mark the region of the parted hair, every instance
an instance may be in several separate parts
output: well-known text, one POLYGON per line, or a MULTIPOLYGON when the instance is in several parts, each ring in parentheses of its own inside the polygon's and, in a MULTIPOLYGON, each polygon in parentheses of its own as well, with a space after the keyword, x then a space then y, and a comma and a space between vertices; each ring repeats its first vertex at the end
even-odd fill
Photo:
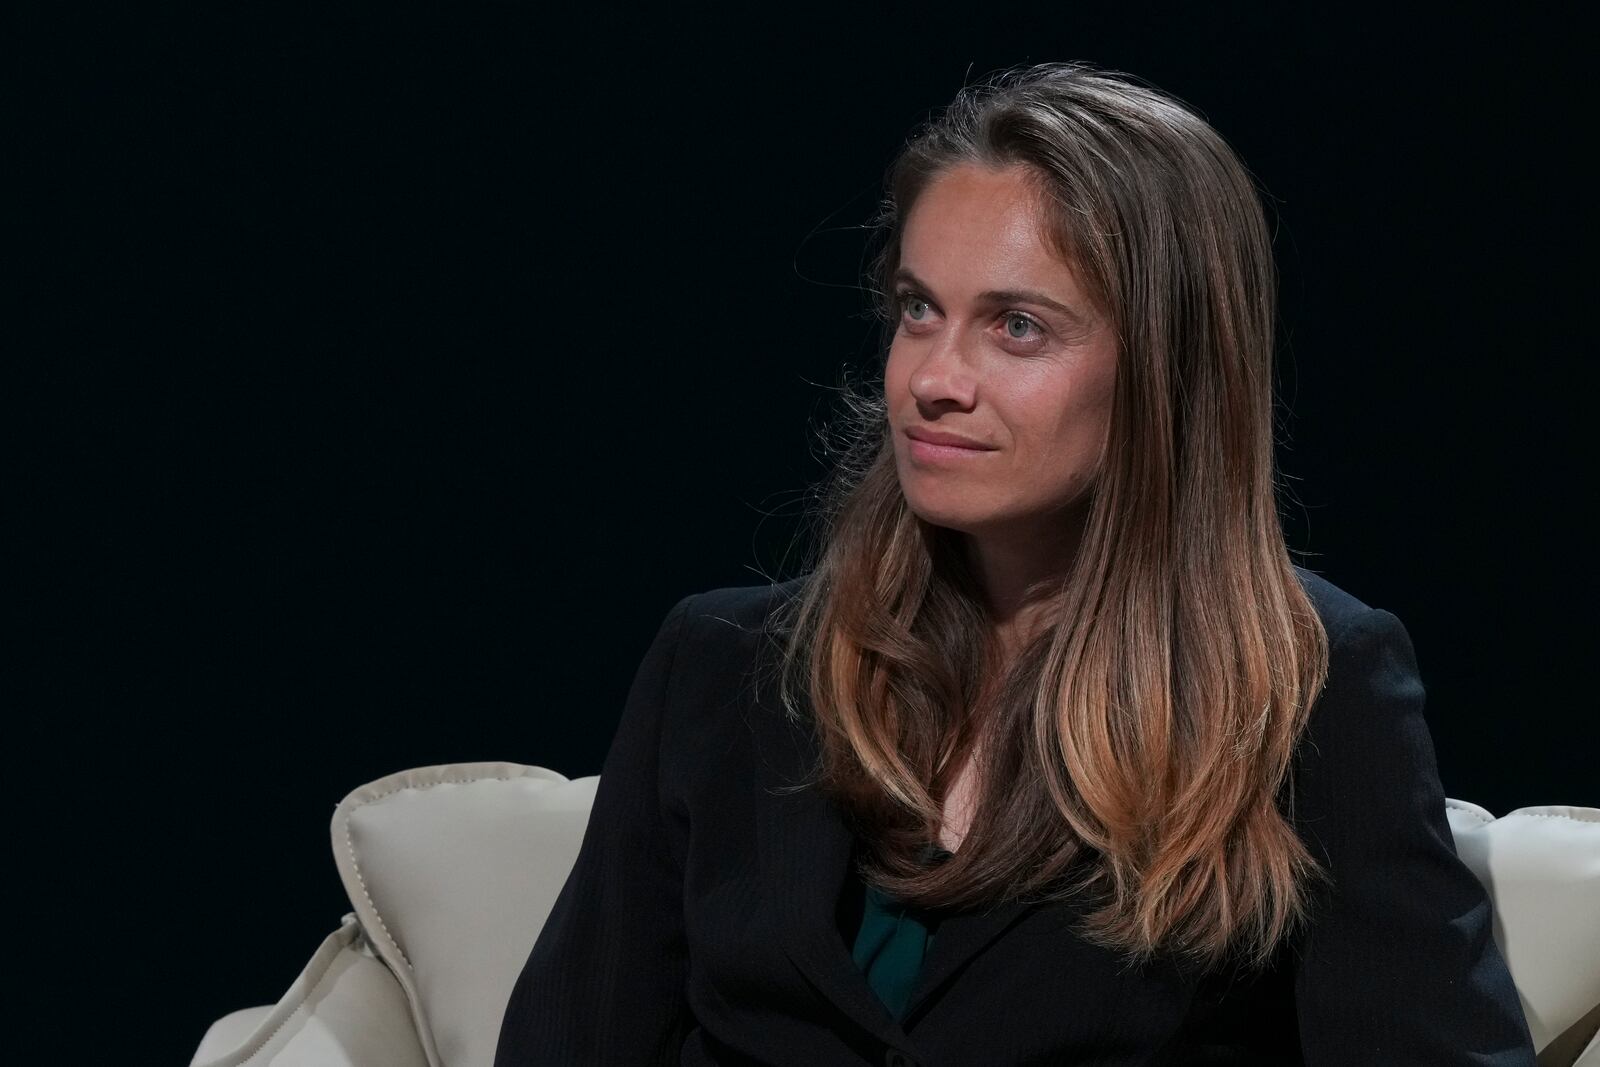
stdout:
POLYGON ((820 755, 809 782, 837 800, 863 845, 858 874, 893 896, 924 910, 976 907, 999 899, 1070 900, 1080 905, 1082 935, 1137 962, 1167 951, 1196 962, 1262 964, 1309 913, 1310 882, 1325 875, 1288 821, 1293 752, 1327 672, 1327 636, 1289 558, 1275 494, 1273 360, 1277 281, 1266 218, 1252 176, 1223 138, 1189 106, 1129 75, 1065 61, 1009 68, 968 86, 908 136, 889 167, 873 230, 883 243, 868 267, 873 309, 884 331, 879 370, 899 315, 892 295, 904 221, 930 181, 955 164, 1024 168, 1053 251, 1075 271, 1118 338, 1116 378, 1105 454, 1070 570, 1028 591, 1046 603, 1046 624, 1005 663, 959 535, 913 514, 900 490, 883 389, 846 392, 828 477, 817 486, 806 578, 775 614, 783 706, 817 733, 820 755), (953 858, 931 865, 923 854, 941 822, 941 804, 965 755, 976 752, 978 791, 969 829, 953 858))

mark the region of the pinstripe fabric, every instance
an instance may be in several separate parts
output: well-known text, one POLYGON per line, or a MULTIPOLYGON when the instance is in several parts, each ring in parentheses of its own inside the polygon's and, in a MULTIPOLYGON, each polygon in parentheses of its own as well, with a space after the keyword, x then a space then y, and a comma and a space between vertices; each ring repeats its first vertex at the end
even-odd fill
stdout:
POLYGON ((1284 946, 1267 972, 1195 972, 1167 958, 1136 969, 1075 935, 1070 907, 1009 903, 943 916, 898 1017, 878 997, 840 930, 838 907, 849 873, 852 836, 841 813, 813 790, 789 791, 817 753, 811 725, 786 718, 769 684, 751 684, 765 614, 798 584, 711 590, 677 602, 642 660, 604 767, 582 850, 506 1006, 495 1065, 757 1064, 799 1067, 900 1062, 935 1067, 1025 1065, 1235 1065, 1535 1067, 1519 999, 1492 936, 1490 905, 1481 884, 1455 853, 1423 707, 1425 695, 1409 635, 1395 614, 1367 606, 1317 575, 1299 570, 1332 643, 1330 675, 1295 758, 1291 822, 1335 878, 1306 933, 1284 946))

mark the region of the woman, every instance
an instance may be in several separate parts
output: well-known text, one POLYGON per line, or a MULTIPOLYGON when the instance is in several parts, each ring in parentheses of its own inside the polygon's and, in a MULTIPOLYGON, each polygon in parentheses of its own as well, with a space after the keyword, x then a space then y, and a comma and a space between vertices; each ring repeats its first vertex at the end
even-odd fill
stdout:
POLYGON ((1517 995, 1494 941, 1486 892, 1453 852, 1411 641, 1401 621, 1290 562, 1274 502, 1271 364, 1276 290, 1269 235, 1248 173, 1220 136, 1181 104, 1127 78, 1076 64, 1038 64, 970 88, 904 148, 890 173, 876 277, 889 336, 881 395, 855 401, 858 434, 837 469, 815 566, 795 581, 686 596, 669 614, 641 666, 603 772, 582 851, 509 1000, 500 1037, 499 1067, 545 1064, 1485 1064, 1531 1066, 1535 1059, 1517 995))

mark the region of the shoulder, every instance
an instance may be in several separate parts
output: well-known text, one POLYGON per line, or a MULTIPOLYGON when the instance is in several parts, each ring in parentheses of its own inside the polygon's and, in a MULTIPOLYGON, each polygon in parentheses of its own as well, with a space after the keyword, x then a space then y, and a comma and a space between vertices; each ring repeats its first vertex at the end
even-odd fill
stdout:
POLYGON ((1295 570, 1321 618, 1328 638, 1329 660, 1326 691, 1363 688, 1380 681, 1405 689, 1416 688, 1420 680, 1414 645, 1404 622, 1390 611, 1372 606, 1323 577, 1297 565, 1295 570))
POLYGON ((712 588, 686 596, 679 606, 683 611, 681 643, 701 657, 713 657, 721 661, 748 663, 763 648, 777 645, 783 625, 778 613, 802 592, 807 575, 785 581, 712 588))
POLYGON ((713 588, 687 596, 686 621, 691 629, 712 631, 759 632, 766 627, 776 609, 785 604, 801 591, 806 575, 785 581, 713 588))
POLYGON ((665 614, 658 626, 654 645, 658 648, 677 650, 692 646, 702 648, 709 643, 725 645, 742 637, 751 638, 768 631, 776 609, 794 597, 802 587, 803 577, 782 582, 720 587, 686 594, 680 597, 665 614))
POLYGON ((671 649, 673 702, 704 706, 748 691, 754 669, 773 662, 778 650, 779 627, 776 613, 802 590, 805 576, 785 581, 713 588, 684 595, 668 613, 657 640, 671 649))
POLYGON ((1332 820, 1334 811, 1350 814, 1360 802, 1378 805, 1393 797, 1420 788, 1437 789, 1436 771, 1426 713, 1426 693, 1411 636, 1400 618, 1388 610, 1371 606, 1323 578, 1297 568, 1306 589, 1322 617, 1328 635, 1329 655, 1325 682, 1315 697, 1298 750, 1301 777, 1296 787, 1305 806, 1332 820))
POLYGON ((1320 616, 1327 634, 1329 655, 1327 680, 1318 704, 1326 704, 1344 694, 1355 694, 1357 704, 1366 705, 1368 710, 1355 716, 1359 722, 1384 714, 1371 709, 1378 704, 1401 698, 1404 705, 1421 705, 1424 690, 1414 642, 1404 622, 1394 612, 1367 603, 1323 577, 1297 565, 1295 570, 1320 616))
POLYGON ((1294 565, 1294 570, 1303 588, 1319 615, 1329 639, 1330 646, 1337 645, 1346 632, 1359 622, 1372 614, 1376 609, 1328 579, 1300 565, 1294 565))

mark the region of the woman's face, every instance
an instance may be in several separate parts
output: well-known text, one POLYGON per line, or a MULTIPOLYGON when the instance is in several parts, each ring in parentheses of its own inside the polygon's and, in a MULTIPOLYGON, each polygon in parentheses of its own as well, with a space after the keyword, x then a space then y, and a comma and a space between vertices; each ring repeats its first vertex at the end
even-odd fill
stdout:
POLYGON ((937 177, 916 201, 903 227, 900 270, 895 282, 899 319, 885 368, 886 400, 901 488, 910 508, 927 522, 973 534, 1002 533, 1050 536, 1053 518, 1078 512, 1097 476, 1107 438, 1117 356, 1114 330, 1092 306, 1075 273, 1049 251, 1022 171, 960 165, 937 177), (907 431, 956 434, 988 446, 987 450, 939 450, 914 442, 907 431))

